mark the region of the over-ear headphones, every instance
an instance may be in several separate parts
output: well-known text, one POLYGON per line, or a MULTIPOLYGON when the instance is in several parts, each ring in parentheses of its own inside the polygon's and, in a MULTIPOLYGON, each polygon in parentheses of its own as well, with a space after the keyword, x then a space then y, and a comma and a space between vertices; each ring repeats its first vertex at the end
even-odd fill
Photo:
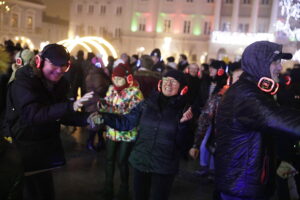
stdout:
MULTIPOLYGON (((46 46, 45 46, 41 53, 40 53, 35 56, 35 60, 36 66, 38 69, 42 68, 44 64, 44 54, 50 49, 54 47, 57 47, 55 46, 59 44, 51 44, 46 46)), ((71 61, 69 60, 68 59, 67 68, 65 71, 66 72, 70 69, 71 65, 71 61)), ((60 46, 63 46, 68 55, 70 55, 70 54, 67 48, 62 45, 60 46)))
MULTIPOLYGON (((184 95, 187 94, 188 90, 188 86, 185 86, 181 89, 180 94, 182 96, 184 95)), ((159 92, 162 92, 162 88, 161 90, 162 86, 162 80, 159 80, 157 88, 159 92)))
POLYGON ((272 94, 270 95, 275 95, 277 92, 279 88, 279 84, 274 81, 273 79, 265 77, 261 77, 259 81, 257 85, 258 85, 258 86, 262 91, 272 94))
POLYGON ((218 69, 217 72, 217 76, 223 76, 225 72, 225 71, 222 67, 218 69))
MULTIPOLYGON (((187 66, 184 71, 185 74, 189 74, 190 72, 189 67, 187 66)), ((198 78, 201 78, 201 70, 199 69, 198 68, 197 73, 198 78)))
POLYGON ((21 49, 19 53, 18 59, 17 57, 16 59, 16 63, 19 67, 20 66, 24 64, 24 61, 22 57, 23 49, 21 49))

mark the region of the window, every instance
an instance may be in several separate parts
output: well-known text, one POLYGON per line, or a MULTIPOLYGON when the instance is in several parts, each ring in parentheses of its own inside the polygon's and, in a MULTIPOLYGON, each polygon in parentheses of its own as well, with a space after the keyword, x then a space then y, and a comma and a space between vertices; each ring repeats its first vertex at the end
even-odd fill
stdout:
POLYGON ((268 5, 269 4, 269 0, 261 0, 261 4, 264 5, 268 5))
POLYGON ((249 24, 239 24, 238 28, 238 32, 242 32, 247 33, 249 30, 249 24))
POLYGON ((171 20, 164 20, 164 27, 163 32, 170 32, 171 26, 171 20))
POLYGON ((88 9, 88 13, 91 14, 95 13, 94 12, 94 6, 93 5, 89 5, 88 9))
POLYGON ((120 38, 121 36, 121 29, 120 28, 116 28, 115 31, 115 38, 120 38))
POLYGON ((106 13, 106 6, 102 5, 100 8, 100 15, 105 15, 106 13))
POLYGON ((105 32, 105 27, 99 27, 99 35, 102 36, 104 35, 106 31, 105 32))
POLYGON ((211 23, 207 21, 205 22, 204 23, 204 34, 206 35, 210 35, 211 31, 211 23))
POLYGON ((116 11, 116 15, 119 16, 122 14, 122 7, 120 6, 118 7, 117 7, 116 11))
POLYGON ((165 0, 168 2, 173 2, 173 0, 165 0))
POLYGON ((191 21, 184 21, 184 28, 183 33, 189 34, 190 33, 191 21))
POLYGON ((213 3, 215 1, 213 0, 207 0, 207 3, 213 3))
POLYGON ((83 25, 77 25, 75 31, 76 31, 76 35, 82 36, 83 34, 84 36, 84 29, 83 25))
POLYGON ((26 25, 27 23, 27 28, 31 30, 33 27, 33 20, 32 16, 28 16, 26 22, 27 20, 26 25))
POLYGON ((245 4, 250 4, 250 0, 242 0, 242 3, 245 4))
POLYGON ((93 26, 88 26, 87 33, 90 35, 95 35, 95 30, 93 26))
POLYGON ((17 28, 18 27, 19 19, 17 18, 19 18, 17 14, 12 14, 11 19, 11 25, 13 28, 17 28))
POLYGON ((144 32, 146 27, 146 19, 144 18, 140 18, 139 21, 139 25, 138 30, 142 32, 144 32))
POLYGON ((82 13, 83 9, 83 5, 79 4, 77 6, 77 13, 80 14, 82 13))
POLYGON ((229 22, 224 22, 222 25, 222 29, 221 30, 225 32, 228 31, 230 31, 230 27, 231 29, 230 25, 231 26, 229 22))
POLYGON ((192 0, 186 0, 186 2, 191 3, 194 1, 192 0))
POLYGON ((268 27, 264 24, 259 24, 258 27, 257 32, 259 33, 263 33, 268 32, 268 27))
POLYGON ((232 4, 233 2, 233 0, 225 0, 225 3, 228 4, 232 4))

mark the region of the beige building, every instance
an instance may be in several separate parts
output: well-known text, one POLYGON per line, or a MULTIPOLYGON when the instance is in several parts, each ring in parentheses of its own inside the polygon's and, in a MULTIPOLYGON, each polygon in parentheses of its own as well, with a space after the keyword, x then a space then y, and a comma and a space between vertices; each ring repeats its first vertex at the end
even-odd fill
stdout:
POLYGON ((4 1, 0 1, 0 39, 1 43, 5 40, 10 39, 16 42, 19 42, 23 45, 28 45, 30 48, 39 49, 41 42, 56 42, 67 38, 68 26, 68 21, 51 17, 46 16, 44 15, 45 5, 39 0, 8 0, 4 1))
POLYGON ((232 59, 238 58, 247 44, 254 40, 263 39, 273 40, 273 34, 274 28, 272 25, 277 18, 278 8, 278 0, 73 0, 71 5, 70 16, 70 26, 69 37, 91 35, 103 37, 113 44, 119 53, 126 52, 130 54, 143 53, 150 53, 152 49, 157 47, 161 49, 163 57, 171 56, 179 57, 179 54, 184 53, 193 61, 204 61, 210 58, 228 56, 232 59))

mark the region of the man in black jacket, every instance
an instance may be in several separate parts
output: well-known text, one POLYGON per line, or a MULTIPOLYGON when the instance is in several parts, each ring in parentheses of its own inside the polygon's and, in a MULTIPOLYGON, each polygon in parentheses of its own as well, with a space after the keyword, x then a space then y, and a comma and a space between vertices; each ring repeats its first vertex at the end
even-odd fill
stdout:
POLYGON ((216 122, 216 134, 217 146, 215 154, 215 168, 216 188, 223 200, 232 199, 240 200, 267 199, 272 195, 275 174, 273 150, 273 137, 275 134, 300 136, 300 113, 291 109, 280 107, 276 102, 273 95, 275 94, 278 88, 278 76, 282 68, 280 61, 283 59, 291 59, 291 54, 282 53, 282 45, 266 41, 259 41, 248 46, 245 50, 242 56, 242 68, 244 72, 236 83, 230 87, 219 106, 216 122))
POLYGON ((92 97, 92 93, 88 93, 78 100, 73 102, 67 100, 68 83, 63 77, 64 73, 68 70, 69 65, 70 56, 66 49, 62 45, 54 44, 48 44, 36 58, 36 66, 27 65, 17 70, 15 79, 8 88, 6 117, 7 121, 7 134, 12 137, 21 155, 25 173, 24 196, 24 200, 50 200, 54 199, 54 188, 51 170, 65 164, 65 159, 60 137, 60 124, 84 126, 87 125, 87 113, 76 112, 76 110, 82 106, 82 103, 92 97))

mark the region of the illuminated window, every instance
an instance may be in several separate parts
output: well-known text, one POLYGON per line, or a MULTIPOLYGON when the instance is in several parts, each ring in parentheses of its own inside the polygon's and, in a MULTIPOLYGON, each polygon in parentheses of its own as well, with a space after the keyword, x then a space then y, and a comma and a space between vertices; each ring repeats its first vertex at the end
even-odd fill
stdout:
POLYGON ((106 13, 106 6, 102 5, 100 8, 100 15, 105 15, 106 13))
POLYGON ((189 34, 190 33, 191 21, 184 21, 184 28, 183 33, 189 34))
POLYGON ((11 19, 11 26, 15 28, 19 27, 18 26, 18 20, 19 22, 18 17, 18 15, 16 14, 12 14, 11 19))
POLYGON ((242 32, 247 33, 249 30, 249 24, 239 24, 238 28, 238 32, 242 32))
POLYGON ((84 27, 83 25, 77 25, 75 30, 76 34, 76 35, 83 36, 85 34, 84 27))
POLYGON ((211 31, 211 23, 207 21, 205 22, 204 23, 204 34, 206 35, 210 35, 211 31))
POLYGON ((264 5, 268 5, 269 4, 269 0, 261 0, 261 4, 264 5))
POLYGON ((230 27, 231 29, 230 25, 231 26, 229 22, 224 22, 222 25, 222 29, 220 30, 227 32, 225 31, 230 31, 230 27))
POLYGON ((33 27, 33 20, 32 16, 28 16, 27 19, 27 27, 28 29, 32 29, 33 27))
POLYGON ((89 5, 88 9, 88 13, 91 14, 95 13, 94 12, 94 6, 93 5, 89 5))
POLYGON ((82 13, 83 9, 83 5, 79 4, 77 6, 77 13, 80 14, 82 13))
POLYGON ((163 32, 170 32, 171 26, 171 20, 164 20, 164 27, 163 32))
POLYGON ((142 32, 144 32, 146 27, 146 19, 142 17, 142 18, 139 19, 139 25, 138 30, 142 32))
POLYGON ((115 31, 115 38, 120 38, 121 36, 121 29, 120 28, 116 28, 115 31))
POLYGON ((116 11, 116 15, 119 16, 122 14, 122 7, 120 6, 118 7, 117 7, 116 11))

